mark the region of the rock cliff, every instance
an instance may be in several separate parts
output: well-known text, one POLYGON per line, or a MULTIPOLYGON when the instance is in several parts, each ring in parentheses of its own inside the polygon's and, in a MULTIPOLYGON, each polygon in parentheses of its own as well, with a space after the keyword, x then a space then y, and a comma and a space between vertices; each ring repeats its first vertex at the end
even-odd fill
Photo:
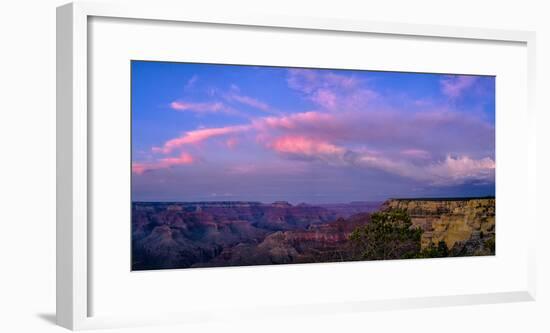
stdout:
POLYGON ((421 247, 427 248, 431 243, 436 244, 443 240, 454 255, 487 255, 494 254, 495 226, 495 198, 440 198, 435 199, 389 199, 381 206, 381 210, 401 209, 408 213, 414 226, 422 228, 423 232, 421 247))

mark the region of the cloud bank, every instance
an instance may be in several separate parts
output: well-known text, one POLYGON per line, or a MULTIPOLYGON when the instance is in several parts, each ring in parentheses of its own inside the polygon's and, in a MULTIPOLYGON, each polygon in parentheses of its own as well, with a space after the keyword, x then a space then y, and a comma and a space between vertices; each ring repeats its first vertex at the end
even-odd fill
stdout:
MULTIPOLYGON (((208 161, 210 154, 221 149, 245 155, 248 148, 252 157, 259 152, 275 160, 297 161, 353 170, 373 170, 432 186, 448 186, 469 183, 494 184, 495 160, 494 154, 495 126, 480 114, 463 109, 454 102, 475 88, 480 79, 474 76, 442 76, 439 82, 439 98, 420 103, 398 92, 377 91, 376 84, 363 76, 339 74, 333 71, 300 69, 289 69, 286 74, 286 84, 289 91, 297 94, 305 103, 309 103, 309 110, 297 110, 265 115, 247 115, 246 122, 238 121, 234 124, 194 129, 151 147, 156 160, 148 162, 134 162, 132 169, 135 175, 142 175, 146 172, 192 164, 198 160, 186 151, 193 151, 195 155, 202 155, 201 161, 208 161)), ((216 99, 192 103, 182 99, 171 102, 170 106, 173 111, 203 114, 221 113, 231 115, 240 115, 246 113, 240 106, 270 113, 274 108, 269 104, 244 92, 234 84, 227 92, 219 95, 223 101, 216 99)), ((257 168, 246 165, 233 167, 242 174, 257 168)), ((188 85, 193 85, 197 79, 189 79, 188 85)))

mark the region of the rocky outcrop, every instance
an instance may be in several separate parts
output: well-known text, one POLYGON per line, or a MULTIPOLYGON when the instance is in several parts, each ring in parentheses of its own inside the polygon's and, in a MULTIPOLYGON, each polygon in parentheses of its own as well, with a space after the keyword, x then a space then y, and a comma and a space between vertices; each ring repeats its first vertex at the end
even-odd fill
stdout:
POLYGON ((410 217, 414 227, 420 227, 423 231, 421 246, 425 248, 432 244, 437 244, 443 240, 450 250, 452 255, 481 255, 494 254, 495 226, 495 198, 456 198, 438 199, 390 199, 382 205, 381 210, 386 210, 398 209, 406 211, 410 217))

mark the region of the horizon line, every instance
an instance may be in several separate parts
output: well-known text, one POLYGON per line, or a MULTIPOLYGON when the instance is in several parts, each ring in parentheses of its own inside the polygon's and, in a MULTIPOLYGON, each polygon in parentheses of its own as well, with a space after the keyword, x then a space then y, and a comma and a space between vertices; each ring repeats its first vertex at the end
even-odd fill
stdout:
POLYGON ((488 199, 496 199, 496 195, 489 195, 485 196, 465 196, 461 197, 457 196, 451 197, 397 197, 395 198, 391 197, 381 200, 365 200, 363 201, 359 200, 344 202, 313 203, 303 202, 295 204, 285 200, 278 200, 269 202, 242 200, 218 200, 196 201, 180 201, 170 200, 166 201, 142 200, 131 201, 132 204, 147 203, 181 204, 190 204, 213 203, 237 203, 260 204, 287 204, 295 206, 304 204, 309 205, 321 205, 342 204, 365 203, 380 203, 391 200, 400 200, 398 201, 407 200, 430 201, 454 201, 465 200, 488 199))

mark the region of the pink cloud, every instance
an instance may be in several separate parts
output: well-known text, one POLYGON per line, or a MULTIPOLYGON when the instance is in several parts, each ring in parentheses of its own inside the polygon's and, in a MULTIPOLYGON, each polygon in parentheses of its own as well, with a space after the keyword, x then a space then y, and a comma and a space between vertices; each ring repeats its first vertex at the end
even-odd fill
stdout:
POLYGON ((217 128, 212 128, 202 129, 191 131, 185 132, 182 136, 166 141, 162 147, 153 147, 153 152, 161 152, 167 154, 180 147, 186 145, 197 144, 214 137, 217 137, 239 132, 246 130, 249 127, 244 125, 242 126, 232 126, 217 128))
POLYGON ((305 157, 326 159, 328 157, 338 157, 343 155, 346 151, 345 149, 327 142, 319 141, 311 138, 295 136, 285 136, 276 139, 268 145, 278 153, 297 155, 305 157))
POLYGON ((338 107, 344 110, 357 111, 361 111, 365 112, 373 109, 374 108, 369 108, 379 97, 378 93, 368 89, 357 89, 351 93, 344 95, 338 99, 340 102, 338 107))
POLYGON ((229 149, 233 149, 237 146, 238 142, 239 141, 235 138, 233 137, 226 140, 226 145, 229 149))
POLYGON ((193 163, 194 159, 190 154, 183 152, 177 157, 172 157, 160 159, 160 161, 161 165, 166 166, 189 164, 193 163))
POLYGON ((304 94, 304 97, 324 109, 332 111, 346 111, 363 109, 375 99, 379 96, 373 91, 363 86, 364 80, 361 81, 352 76, 339 74, 329 71, 297 69, 293 69, 288 71, 287 83, 289 87, 304 94))
MULTIPOLYGON (((242 125, 213 128, 200 129, 186 132, 179 137, 171 139, 165 142, 162 147, 153 147, 152 152, 167 154, 178 148, 186 145, 197 144, 212 138, 248 131, 253 129, 259 131, 259 136, 269 137, 269 130, 290 130, 313 125, 317 126, 320 124, 330 122, 333 118, 331 115, 318 113, 313 111, 278 117, 274 116, 259 118, 254 121, 251 125, 242 125)), ((235 147, 236 141, 230 139, 227 143, 228 147, 235 147)))
MULTIPOLYGON (((240 88, 235 85, 231 85, 230 89, 227 93, 215 88, 209 88, 208 94, 212 97, 216 97, 224 99, 227 103, 237 103, 267 112, 271 112, 271 107, 266 103, 256 98, 242 94, 240 88)), ((195 103, 180 101, 175 101, 170 104, 172 109, 180 111, 188 111, 200 113, 215 112, 223 112, 231 114, 241 114, 230 106, 218 101, 213 102, 195 103)), ((194 77, 189 80, 187 85, 193 85, 197 79, 194 77)))
MULTIPOLYGON (((361 144, 368 148, 390 143, 395 148, 400 149, 401 158, 427 160, 451 152, 462 154, 468 154, 474 146, 479 151, 489 151, 494 148, 489 145, 483 146, 475 145, 478 141, 490 143, 495 130, 493 126, 475 117, 458 116, 455 112, 445 111, 421 112, 410 114, 404 114, 388 110, 379 111, 361 112, 357 111, 341 113, 338 115, 328 112, 311 111, 282 116, 272 116, 256 118, 248 125, 230 126, 218 128, 211 128, 189 131, 180 136, 167 141, 160 147, 154 147, 153 151, 167 154, 182 146, 196 144, 213 138, 252 131, 260 144, 266 144, 278 137, 304 137, 314 139, 318 141, 361 144), (459 133, 470 133, 466 137, 459 133), (432 141, 431 137, 439 137, 432 141)), ((234 139, 227 139, 226 144, 230 149, 235 146, 235 136, 230 136, 234 139)))
POLYGON ((233 114, 235 115, 239 113, 232 108, 220 102, 209 102, 197 103, 181 101, 175 101, 170 104, 170 108, 177 111, 183 112, 185 111, 197 113, 222 113, 233 114))
POLYGON ((233 101, 264 111, 269 111, 270 109, 269 105, 255 98, 249 96, 237 94, 236 93, 233 93, 226 95, 226 98, 233 101))
POLYGON ((359 80, 353 77, 348 75, 344 75, 336 74, 332 72, 328 72, 324 77, 325 84, 331 86, 338 87, 346 89, 352 89, 357 88, 359 84, 359 80))
MULTIPOLYGON (((429 111, 413 112, 403 112, 389 108, 375 108, 371 105, 366 112, 363 101, 370 99, 369 91, 362 90, 354 91, 346 102, 354 104, 359 108, 333 113, 329 107, 345 105, 340 100, 340 96, 328 89, 318 89, 311 95, 319 98, 318 104, 324 104, 324 111, 312 111, 279 116, 271 116, 255 118, 247 125, 200 129, 186 132, 179 137, 167 141, 160 147, 152 148, 156 152, 168 153, 186 145, 195 145, 210 139, 228 136, 222 141, 230 150, 236 146, 240 137, 235 137, 236 133, 254 132, 258 144, 264 146, 289 159, 317 160, 331 163, 376 169, 403 177, 438 185, 460 184, 469 181, 494 181, 494 161, 489 157, 475 159, 481 156, 490 156, 494 134, 494 126, 475 116, 462 115, 445 108, 438 108, 431 106, 429 111), (368 147, 385 147, 390 142, 392 151, 371 152, 368 147), (457 158, 446 156, 450 152, 457 158), (479 142, 487 143, 480 147, 479 142)), ((143 172, 144 167, 138 164, 134 168, 136 173, 143 172)))
POLYGON ((467 180, 488 181, 494 181, 495 163, 493 159, 487 157, 480 159, 474 159, 467 156, 454 157, 448 156, 444 161, 433 165, 428 168, 428 173, 434 177, 433 183, 436 184, 441 185, 461 183, 467 180))
POLYGON ((304 69, 291 69, 288 71, 287 82, 289 87, 307 94, 310 94, 316 91, 317 89, 328 88, 343 90, 350 90, 358 88, 360 81, 351 76, 338 74, 329 71, 304 69))
POLYGON ((335 93, 327 89, 318 89, 311 97, 312 101, 317 104, 325 108, 330 109, 334 109, 337 105, 337 97, 335 93))
POLYGON ((420 181, 426 181, 433 185, 443 186, 456 185, 462 184, 468 181, 485 181, 489 182, 494 181, 495 161, 488 157, 480 159, 474 159, 468 156, 452 157, 448 155, 444 160, 420 166, 412 163, 406 159, 397 159, 377 154, 367 154, 360 154, 353 160, 354 164, 377 169, 404 177, 420 181))
POLYGON ((290 69, 288 72, 287 83, 290 88, 306 93, 311 93, 317 88, 320 83, 318 76, 317 71, 315 71, 304 69, 290 69))
POLYGON ((405 149, 400 152, 401 155, 414 159, 424 160, 429 159, 431 158, 431 154, 428 151, 420 149, 405 149))
POLYGON ((354 165, 381 170, 389 173, 396 174, 401 176, 406 177, 414 176, 414 172, 410 172, 412 168, 409 168, 407 164, 397 160, 388 158, 375 153, 367 152, 363 152, 354 157, 353 162, 354 165))
POLYGON ((174 166, 191 164, 195 161, 192 155, 184 152, 179 155, 180 156, 174 157, 162 158, 157 161, 153 162, 134 162, 132 165, 132 172, 136 174, 142 174, 147 171, 170 168, 174 166))
POLYGON ((460 97, 463 93, 465 91, 474 85, 478 78, 474 76, 458 75, 450 76, 446 77, 440 81, 441 87, 442 92, 447 96, 454 99, 460 97))
POLYGON ((257 128, 286 129, 297 129, 301 127, 309 126, 313 125, 316 126, 328 123, 334 120, 334 116, 329 114, 321 113, 313 111, 298 113, 286 116, 274 117, 276 116, 265 117, 255 121, 255 125, 257 128))
POLYGON ((135 162, 133 163, 132 164, 132 172, 136 174, 143 174, 147 169, 148 171, 147 165, 143 163, 135 162))

